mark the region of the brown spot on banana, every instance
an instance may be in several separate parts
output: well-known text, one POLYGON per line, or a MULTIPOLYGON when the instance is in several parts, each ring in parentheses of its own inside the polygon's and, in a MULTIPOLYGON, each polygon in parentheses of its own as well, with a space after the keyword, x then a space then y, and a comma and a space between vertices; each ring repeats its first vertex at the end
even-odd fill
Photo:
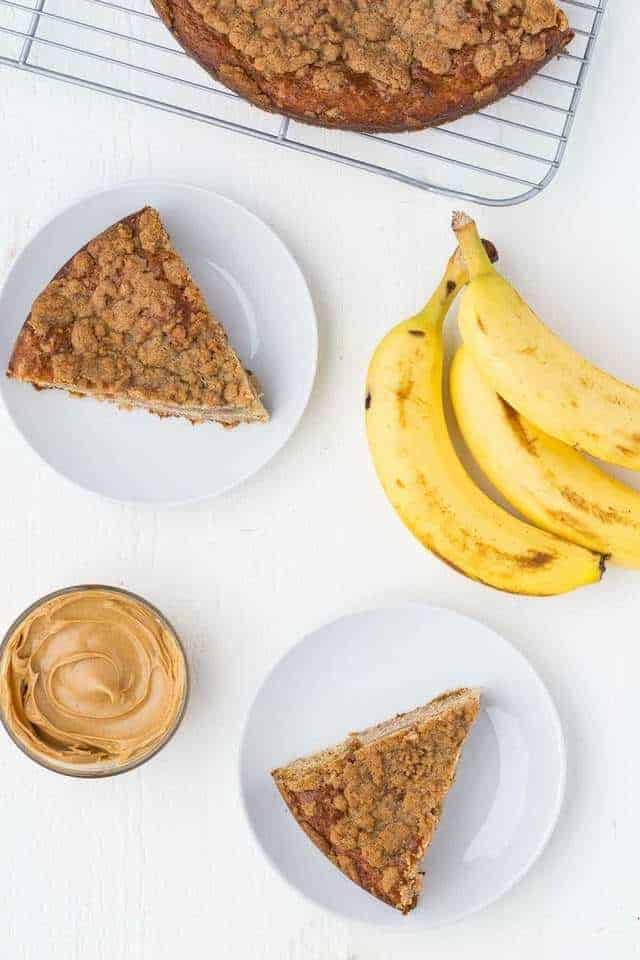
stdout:
POLYGON ((559 510, 546 509, 546 514, 549 518, 570 528, 583 535, 591 535, 589 528, 578 520, 574 515, 565 511, 559 510))
POLYGON ((368 411, 371 405, 371 393, 372 392, 368 391, 365 398, 365 410, 368 411))
POLYGON ((406 426, 406 418, 405 405, 410 396, 414 386, 414 381, 407 377, 400 385, 396 391, 396 396, 398 403, 398 415, 400 423, 402 427, 406 426))
POLYGON ((516 554, 508 553, 488 544, 478 541, 475 545, 475 550, 482 556, 488 556, 499 562, 506 563, 507 565, 512 564, 515 569, 537 569, 552 563, 556 558, 555 554, 539 551, 531 550, 524 554, 516 554))
POLYGON ((446 285, 446 291, 449 296, 454 292, 456 288, 456 284, 453 280, 449 280, 446 285))
POLYGON ((621 452, 635 456, 638 452, 638 448, 640 445, 640 436, 637 434, 623 434, 625 442, 620 446, 618 448, 621 452))
POLYGON ((396 396, 400 401, 404 401, 409 398, 413 389, 414 383, 412 379, 407 378, 398 388, 396 392, 396 396))
POLYGON ((492 264, 498 261, 499 257, 498 251, 496 247, 493 242, 483 237, 482 243, 489 258, 492 264))
POLYGON ((570 488, 566 487, 562 487, 559 491, 564 499, 576 508, 595 517, 604 524, 618 524, 633 527, 638 526, 628 515, 610 507, 604 508, 588 500, 570 488))
POLYGON ((481 332, 486 335, 486 328, 481 318, 478 316, 476 319, 477 325, 481 332))
MULTIPOLYGON (((544 595, 526 591, 520 591, 510 590, 507 586, 501 587, 478 575, 473 575, 467 572, 453 563, 430 545, 424 544, 431 552, 447 566, 471 580, 481 583, 499 592, 512 594, 517 593, 534 597, 544 595)), ((604 560, 607 558, 601 557, 600 566, 601 576, 604 571, 604 560)))
POLYGON ((518 556, 514 558, 518 565, 527 569, 538 569, 549 565, 555 559, 554 555, 540 551, 531 551, 527 554, 518 556))
POLYGON ((513 434, 523 447, 532 455, 537 456, 538 454, 535 442, 528 436, 518 412, 506 402, 503 398, 498 395, 498 399, 502 405, 503 411, 513 434))

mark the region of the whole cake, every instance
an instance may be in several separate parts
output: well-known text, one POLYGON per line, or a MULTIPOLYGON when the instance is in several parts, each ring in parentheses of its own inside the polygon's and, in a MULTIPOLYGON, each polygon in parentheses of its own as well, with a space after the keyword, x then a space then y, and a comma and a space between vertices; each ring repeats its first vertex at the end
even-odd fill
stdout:
POLYGON ((573 37, 566 16, 552 0, 152 0, 154 7, 181 45, 214 77, 256 105, 311 124, 363 131, 398 131, 418 129, 446 122, 481 108, 522 84, 568 44, 573 37))

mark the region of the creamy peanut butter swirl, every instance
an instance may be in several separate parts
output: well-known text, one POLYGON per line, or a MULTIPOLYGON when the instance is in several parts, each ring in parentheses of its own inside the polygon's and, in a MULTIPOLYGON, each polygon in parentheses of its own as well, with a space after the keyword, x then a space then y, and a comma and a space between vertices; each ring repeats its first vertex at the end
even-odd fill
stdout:
POLYGON ((53 767, 64 769, 110 770, 126 766, 152 753, 175 727, 183 709, 187 684, 185 658, 173 632, 148 606, 128 595, 102 588, 88 588, 60 595, 45 601, 20 622, 8 638, 0 664, 0 708, 9 731, 26 750, 53 767))

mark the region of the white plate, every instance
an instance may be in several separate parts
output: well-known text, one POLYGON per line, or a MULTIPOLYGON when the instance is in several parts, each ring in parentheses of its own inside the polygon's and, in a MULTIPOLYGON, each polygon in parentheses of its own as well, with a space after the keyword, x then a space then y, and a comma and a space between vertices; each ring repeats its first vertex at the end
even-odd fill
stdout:
POLYGON ((556 822, 565 788, 565 747, 559 719, 546 688, 526 660, 508 642, 478 622, 443 609, 414 605, 353 614, 329 624, 304 638, 271 671, 257 695, 247 721, 240 756, 241 793, 252 830, 269 861, 289 883, 318 904, 349 919, 408 928, 428 928, 462 918, 500 897, 528 870, 544 848, 556 822), (364 892, 339 872, 311 843, 289 814, 269 776, 270 769, 342 740, 346 734, 420 705, 435 695, 462 685, 483 687, 483 708, 464 748, 456 780, 447 800, 442 821, 425 861, 425 889, 415 910, 405 917, 364 892))
POLYGON ((160 504, 191 502, 219 494, 256 472, 286 443, 305 409, 316 372, 317 334, 313 305, 306 283, 294 259, 276 235, 253 214, 226 198, 198 187, 144 180, 87 197, 52 220, 30 242, 12 268, 0 298, 0 369, 6 369, 13 343, 36 295, 66 260, 89 239, 124 216, 149 203, 158 208, 179 252, 184 256, 214 313, 222 321, 243 363, 258 375, 272 419, 268 424, 244 425, 228 431, 215 424, 192 425, 185 420, 157 418, 142 410, 128 411, 89 399, 77 400, 60 391, 37 392, 30 386, 0 377, 0 390, 11 418, 32 448, 59 473, 87 489, 117 500, 160 504))

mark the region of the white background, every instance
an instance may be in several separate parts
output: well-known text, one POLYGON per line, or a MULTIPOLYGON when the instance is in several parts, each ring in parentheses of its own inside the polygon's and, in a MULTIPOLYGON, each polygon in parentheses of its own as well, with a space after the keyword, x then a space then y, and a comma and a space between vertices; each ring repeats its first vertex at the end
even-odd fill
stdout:
MULTIPOLYGON (((162 754, 139 771, 108 781, 76 782, 40 770, 0 736, 1 957, 5 960, 99 960, 231 957, 293 960, 411 958, 627 958, 640 956, 640 900, 638 873, 640 778, 637 747, 638 577, 612 568, 601 585, 558 599, 532 600, 502 595, 465 580, 420 550, 387 507, 370 468, 362 427, 363 378, 371 348, 385 329, 424 301, 452 245, 448 224, 452 203, 403 186, 149 110, 5 70, 0 82, 0 275, 43 221, 84 192, 140 176, 172 176, 214 188, 254 210, 282 236, 306 272, 318 312, 321 350, 317 382, 306 417, 285 450, 245 486, 195 510, 150 511, 114 505, 81 493, 42 465, 0 413, 0 620, 5 624, 37 596, 70 583, 97 581, 130 587, 161 606, 183 635, 192 668, 192 698, 181 732, 162 754), (345 611, 408 599, 433 601, 479 618, 512 640, 540 672, 558 703, 569 747, 568 794, 558 829, 535 869, 503 901, 457 925, 419 936, 347 925, 305 903, 275 876, 252 844, 238 799, 236 757, 244 716, 266 670, 300 635, 345 611)), ((638 176, 638 6, 636 0, 612 2, 564 168, 547 192, 522 207, 477 211, 482 231, 501 249, 503 267, 547 320, 578 348, 621 377, 640 383, 640 184, 638 176)))

